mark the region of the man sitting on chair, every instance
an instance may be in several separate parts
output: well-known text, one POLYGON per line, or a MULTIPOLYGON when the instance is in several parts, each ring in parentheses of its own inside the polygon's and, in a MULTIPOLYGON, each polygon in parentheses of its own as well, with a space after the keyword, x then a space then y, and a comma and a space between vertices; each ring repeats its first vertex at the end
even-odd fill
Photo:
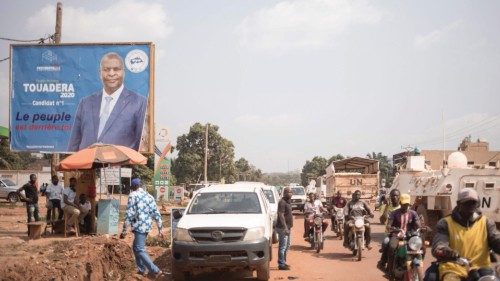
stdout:
POLYGON ((78 204, 76 204, 76 185, 77 183, 76 178, 72 177, 70 180, 70 187, 64 189, 63 194, 63 200, 61 203, 64 213, 68 217, 67 226, 69 226, 71 232, 71 227, 77 227, 80 212, 78 204))

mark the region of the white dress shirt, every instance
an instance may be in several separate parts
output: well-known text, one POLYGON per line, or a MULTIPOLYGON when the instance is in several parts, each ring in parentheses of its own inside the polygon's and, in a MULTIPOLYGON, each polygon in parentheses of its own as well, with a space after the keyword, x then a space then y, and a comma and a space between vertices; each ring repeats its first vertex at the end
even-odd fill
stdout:
POLYGON ((46 192, 48 195, 48 199, 50 200, 55 199, 62 200, 62 193, 64 188, 63 187, 61 184, 55 185, 53 183, 49 183, 51 184, 47 187, 46 192))
POLYGON ((102 96, 100 112, 99 116, 101 119, 101 117, 103 113, 106 102, 105 97, 109 97, 108 96, 112 97, 112 100, 110 101, 109 114, 111 114, 115 105, 116 105, 117 101, 119 98, 124 88, 124 87, 123 83, 117 90, 110 95, 107 94, 104 88, 102 91, 102 96))

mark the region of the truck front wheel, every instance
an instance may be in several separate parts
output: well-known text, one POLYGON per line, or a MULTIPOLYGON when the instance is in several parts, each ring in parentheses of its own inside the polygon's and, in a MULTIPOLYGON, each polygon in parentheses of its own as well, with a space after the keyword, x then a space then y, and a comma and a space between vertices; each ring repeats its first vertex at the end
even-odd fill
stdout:
POLYGON ((266 262, 266 263, 257 268, 257 279, 263 281, 268 281, 270 277, 270 270, 269 261, 266 262))

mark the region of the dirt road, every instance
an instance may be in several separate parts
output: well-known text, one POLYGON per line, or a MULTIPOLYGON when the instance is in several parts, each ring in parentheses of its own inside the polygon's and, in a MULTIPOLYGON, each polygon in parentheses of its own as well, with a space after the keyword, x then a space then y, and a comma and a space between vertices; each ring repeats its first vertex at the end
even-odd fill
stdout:
MULTIPOLYGON (((384 235, 383 225, 379 224, 377 215, 372 221, 372 250, 363 252, 363 257, 361 261, 355 260, 351 252, 346 249, 341 245, 343 241, 338 239, 335 234, 329 228, 324 235, 326 239, 323 251, 318 254, 309 248, 309 243, 302 238, 303 232, 303 216, 298 213, 294 213, 294 226, 292 229, 292 244, 287 257, 287 263, 291 266, 291 270, 287 271, 278 270, 277 265, 277 260, 278 244, 273 245, 273 260, 271 263, 271 276, 270 280, 308 280, 343 281, 349 280, 364 281, 377 281, 387 280, 383 275, 383 273, 376 268, 376 264, 380 257, 379 248, 384 235)), ((201 281, 207 281, 226 280, 241 281, 256 280, 255 275, 245 275, 241 273, 211 273, 197 276, 194 280, 201 281)), ((431 259, 428 254, 423 266, 426 268, 431 259)))

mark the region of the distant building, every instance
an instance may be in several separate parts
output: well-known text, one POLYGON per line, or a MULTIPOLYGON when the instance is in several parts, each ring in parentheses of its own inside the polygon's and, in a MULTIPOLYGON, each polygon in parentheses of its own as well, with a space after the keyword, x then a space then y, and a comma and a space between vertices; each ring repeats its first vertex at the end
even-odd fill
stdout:
MULTIPOLYGON (((419 154, 425 156, 425 163, 430 166, 431 169, 441 169, 443 166, 443 159, 448 159, 449 154, 458 151, 464 153, 467 158, 469 166, 474 167, 486 166, 495 167, 500 160, 500 151, 489 151, 489 143, 485 140, 479 139, 475 142, 471 141, 471 136, 464 138, 456 150, 446 150, 443 154, 443 150, 422 150, 419 154)), ((416 155, 413 151, 411 152, 404 152, 393 155, 393 160, 394 164, 399 164, 403 162, 408 155, 416 155)))

